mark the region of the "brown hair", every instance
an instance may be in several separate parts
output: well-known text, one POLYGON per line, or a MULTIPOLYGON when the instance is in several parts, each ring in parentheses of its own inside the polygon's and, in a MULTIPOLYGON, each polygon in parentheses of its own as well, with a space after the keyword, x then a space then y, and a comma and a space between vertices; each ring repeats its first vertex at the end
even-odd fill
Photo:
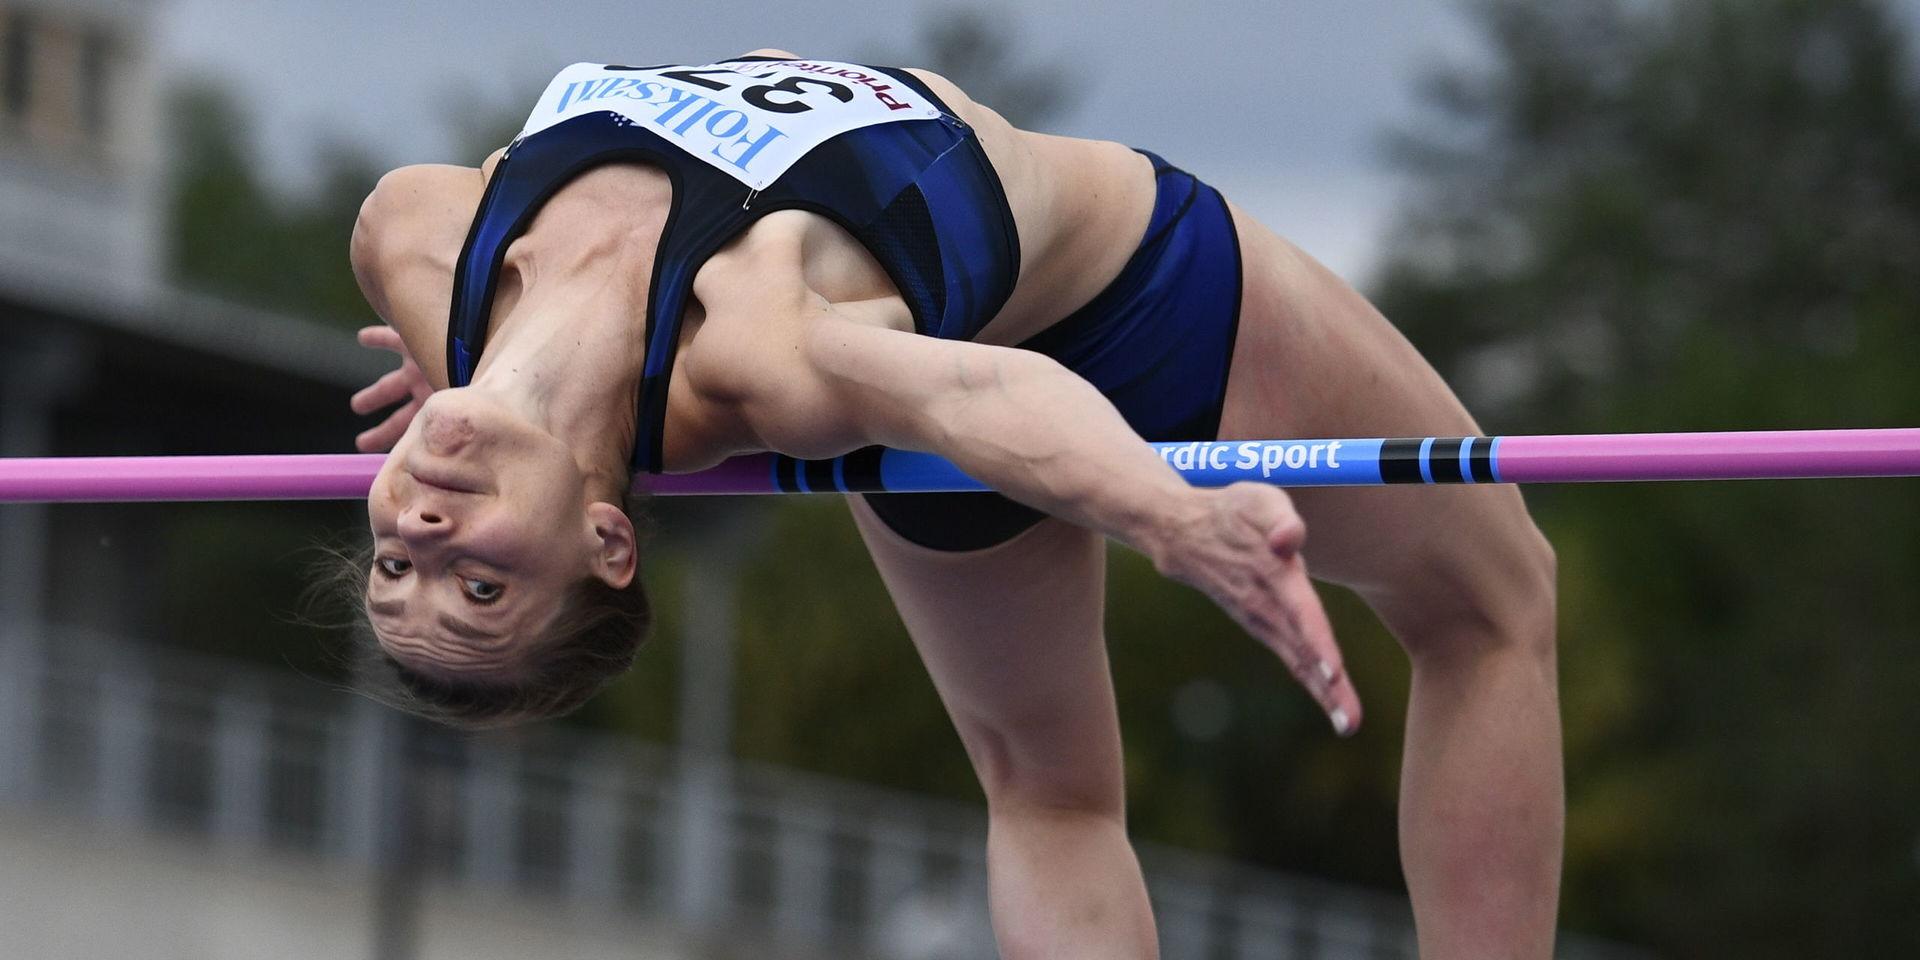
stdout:
MULTIPOLYGON (((497 728, 570 714, 631 667, 652 626, 652 608, 638 571, 627 588, 615 588, 592 576, 573 584, 558 615, 539 638, 529 638, 541 651, 528 658, 526 676, 507 682, 451 678, 421 672, 392 657, 381 647, 363 606, 374 555, 371 542, 355 550, 333 552, 324 580, 339 604, 354 611, 348 625, 353 634, 350 655, 355 690, 396 709, 453 727, 474 730, 497 728)), ((635 498, 629 497, 623 507, 638 531, 644 530, 635 498)))

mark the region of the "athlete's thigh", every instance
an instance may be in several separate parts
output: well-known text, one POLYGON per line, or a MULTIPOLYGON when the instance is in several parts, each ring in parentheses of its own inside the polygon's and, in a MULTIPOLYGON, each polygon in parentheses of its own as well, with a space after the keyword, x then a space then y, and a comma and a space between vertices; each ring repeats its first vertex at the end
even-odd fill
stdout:
MULTIPOLYGON (((1221 439, 1459 436, 1480 434, 1477 424, 1444 381, 1401 334, 1364 299, 1331 272, 1235 208, 1245 265, 1242 312, 1220 429, 1221 439)), ((1498 485, 1395 486, 1360 488, 1300 488, 1290 491, 1309 531, 1305 556, 1313 576, 1357 588, 1392 625, 1456 613, 1473 617, 1519 584, 1538 580, 1546 548, 1515 487, 1498 485)))
POLYGON ((862 500, 849 498, 859 529, 991 799, 1118 811, 1123 790, 1119 729, 1103 634, 1105 543, 1097 534, 1051 517, 998 546, 967 552, 940 552, 911 543, 886 527, 862 500))

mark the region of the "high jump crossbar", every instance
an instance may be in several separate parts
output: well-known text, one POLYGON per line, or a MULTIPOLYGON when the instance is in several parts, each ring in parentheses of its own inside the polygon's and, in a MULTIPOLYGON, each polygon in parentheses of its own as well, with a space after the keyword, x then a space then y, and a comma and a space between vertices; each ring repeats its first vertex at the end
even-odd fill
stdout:
MULTIPOLYGON (((1404 483, 1549 483, 1678 480, 1787 479, 1920 476, 1920 428, 1376 439, 1255 440, 1153 444, 1162 458, 1194 485, 1213 487, 1247 479, 1283 486, 1361 486, 1404 483)), ((364 499, 386 455, 381 454, 0 458, 0 502, 79 502, 364 499)), ((937 455, 870 447, 832 460, 800 460, 772 453, 737 457, 702 473, 636 478, 635 490, 666 496, 857 492, 963 492, 989 489, 937 455)))

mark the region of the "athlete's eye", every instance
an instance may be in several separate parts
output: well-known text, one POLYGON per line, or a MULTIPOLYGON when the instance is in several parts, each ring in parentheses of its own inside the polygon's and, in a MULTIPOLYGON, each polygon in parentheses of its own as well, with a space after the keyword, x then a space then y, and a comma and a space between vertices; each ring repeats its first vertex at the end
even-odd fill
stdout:
POLYGON ((412 566, 411 562, 403 558, 393 557, 380 557, 377 562, 377 567, 382 574, 391 579, 396 579, 408 572, 412 566))
POLYGON ((503 585, 474 578, 462 578, 462 585, 469 598, 478 603, 486 604, 498 600, 504 590, 503 585))

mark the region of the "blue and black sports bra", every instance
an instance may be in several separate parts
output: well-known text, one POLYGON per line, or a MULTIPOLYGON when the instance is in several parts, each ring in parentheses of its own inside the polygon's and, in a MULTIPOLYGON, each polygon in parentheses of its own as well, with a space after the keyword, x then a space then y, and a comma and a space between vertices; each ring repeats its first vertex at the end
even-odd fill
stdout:
POLYGON ((801 209, 827 217, 845 229, 875 257, 906 301, 919 334, 969 340, 996 315, 1011 294, 1019 273, 1019 241, 1004 190, 975 134, 917 78, 903 70, 823 61, 745 58, 695 67, 574 64, 553 80, 523 132, 506 150, 485 190, 456 267, 446 351, 451 386, 469 384, 483 347, 500 268, 508 245, 525 231, 544 202, 577 175, 601 164, 637 160, 663 169, 672 183, 672 200, 654 262, 645 323, 646 355, 639 397, 633 469, 661 473, 667 389, 691 284, 702 264, 760 217, 777 210, 801 209))

